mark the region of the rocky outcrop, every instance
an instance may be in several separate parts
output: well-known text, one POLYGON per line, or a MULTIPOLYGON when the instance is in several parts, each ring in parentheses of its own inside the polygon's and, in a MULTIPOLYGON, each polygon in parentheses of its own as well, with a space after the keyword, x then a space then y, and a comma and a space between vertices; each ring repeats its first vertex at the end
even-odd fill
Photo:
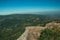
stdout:
POLYGON ((41 30, 44 30, 45 28, 46 27, 35 26, 37 27, 31 26, 33 27, 26 27, 27 30, 29 30, 27 38, 27 40, 37 40, 40 35, 41 30))
POLYGON ((28 32, 30 31, 26 30, 25 31, 17 40, 27 40, 28 32))
POLYGON ((38 38, 41 34, 40 35, 41 31, 42 30, 43 30, 47 28, 53 28, 54 26, 59 27, 60 27, 60 23, 56 23, 52 22, 47 24, 46 25, 45 27, 37 26, 30 26, 25 28, 25 32, 16 40, 37 40, 38 38))
POLYGON ((60 23, 52 22, 45 25, 47 26, 44 27, 51 29, 49 28, 58 27, 60 28, 60 23))
POLYGON ((34 26, 29 27, 31 26, 27 27, 26 26, 25 31, 17 40, 37 40, 37 39, 40 35, 41 30, 44 30, 46 27, 34 26))

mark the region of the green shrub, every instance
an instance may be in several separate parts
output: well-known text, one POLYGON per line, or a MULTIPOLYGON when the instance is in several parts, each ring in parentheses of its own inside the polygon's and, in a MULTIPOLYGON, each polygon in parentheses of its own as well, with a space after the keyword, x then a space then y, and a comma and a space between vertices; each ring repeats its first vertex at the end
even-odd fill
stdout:
POLYGON ((40 37, 38 38, 38 40, 60 40, 60 31, 55 28, 56 30, 54 31, 52 29, 46 29, 42 31, 40 37), (57 31, 56 31, 57 30, 57 31))

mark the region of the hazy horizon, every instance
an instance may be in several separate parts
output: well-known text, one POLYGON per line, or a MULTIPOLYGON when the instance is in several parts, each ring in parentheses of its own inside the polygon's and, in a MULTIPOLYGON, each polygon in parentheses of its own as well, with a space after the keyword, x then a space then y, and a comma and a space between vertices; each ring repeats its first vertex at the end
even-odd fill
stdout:
POLYGON ((18 13, 26 13, 35 12, 39 12, 52 11, 59 11, 60 9, 60 0, 0 0, 0 15, 5 15, 18 13))

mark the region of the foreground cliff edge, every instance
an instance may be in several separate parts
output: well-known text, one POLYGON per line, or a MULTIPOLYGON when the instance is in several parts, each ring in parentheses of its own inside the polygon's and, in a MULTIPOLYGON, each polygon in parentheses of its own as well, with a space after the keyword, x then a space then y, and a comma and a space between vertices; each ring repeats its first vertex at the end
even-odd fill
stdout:
POLYGON ((42 30, 47 29, 45 28, 51 29, 49 28, 53 28, 53 26, 56 26, 60 28, 60 23, 51 22, 51 23, 46 24, 46 26, 45 27, 39 26, 29 26, 25 28, 25 32, 16 40, 37 40, 38 38, 41 34, 40 34, 42 30))

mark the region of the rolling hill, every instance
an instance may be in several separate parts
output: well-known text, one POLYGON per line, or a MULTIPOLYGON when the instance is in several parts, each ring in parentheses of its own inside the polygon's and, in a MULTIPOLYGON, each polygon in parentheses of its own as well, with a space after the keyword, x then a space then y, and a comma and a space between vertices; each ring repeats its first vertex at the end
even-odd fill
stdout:
POLYGON ((59 14, 53 15, 55 16, 51 15, 47 15, 46 13, 46 15, 40 14, 42 15, 38 14, 12 14, 10 15, 0 15, 0 40, 15 40, 23 33, 25 29, 23 29, 27 26, 34 26, 38 25, 45 26, 45 24, 51 22, 51 21, 55 21, 60 22, 60 15, 59 14))

